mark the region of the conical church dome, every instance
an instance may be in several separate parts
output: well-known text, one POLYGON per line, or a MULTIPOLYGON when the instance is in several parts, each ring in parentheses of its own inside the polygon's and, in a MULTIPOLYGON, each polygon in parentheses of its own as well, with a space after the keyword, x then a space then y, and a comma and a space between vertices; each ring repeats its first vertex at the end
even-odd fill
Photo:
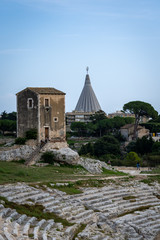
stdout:
POLYGON ((88 69, 87 67, 87 72, 85 80, 85 83, 82 91, 77 104, 75 110, 75 111, 80 112, 96 112, 100 110, 102 110, 101 109, 100 105, 92 88, 89 75, 88 73, 88 69))

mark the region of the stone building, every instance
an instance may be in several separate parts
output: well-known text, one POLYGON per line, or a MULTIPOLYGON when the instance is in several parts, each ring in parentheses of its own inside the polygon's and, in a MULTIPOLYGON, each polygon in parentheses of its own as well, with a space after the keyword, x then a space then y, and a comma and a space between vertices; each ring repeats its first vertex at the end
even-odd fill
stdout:
MULTIPOLYGON (((123 111, 117 111, 113 113, 109 113, 107 116, 109 118, 113 118, 118 116, 119 117, 130 117, 135 118, 135 114, 127 113, 123 111)), ((149 121, 149 118, 145 116, 141 116, 140 119, 140 123, 145 123, 149 121)))
POLYGON ((38 135, 38 142, 43 141, 47 138, 51 141, 65 141, 66 130, 65 127, 65 93, 62 92, 54 88, 35 88, 29 87, 17 93, 17 137, 24 137, 27 130, 33 129, 37 129, 38 135))
MULTIPOLYGON (((134 124, 128 124, 124 125, 124 126, 120 128, 121 135, 124 137, 125 137, 126 141, 129 142, 133 140, 134 138, 134 124)), ((143 127, 139 125, 138 124, 137 132, 137 136, 138 138, 142 138, 144 136, 149 136, 149 130, 144 127, 143 127)))

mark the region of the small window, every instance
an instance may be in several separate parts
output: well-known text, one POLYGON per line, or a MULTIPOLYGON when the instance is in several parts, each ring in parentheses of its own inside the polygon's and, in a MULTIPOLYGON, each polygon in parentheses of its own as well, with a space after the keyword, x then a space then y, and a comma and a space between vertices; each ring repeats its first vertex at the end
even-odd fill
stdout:
POLYGON ((54 117, 53 120, 54 122, 58 122, 58 117, 54 117))
POLYGON ((31 98, 29 98, 27 102, 28 107, 29 109, 33 108, 33 99, 31 98))
POLYGON ((49 99, 45 99, 45 107, 49 107, 49 99))

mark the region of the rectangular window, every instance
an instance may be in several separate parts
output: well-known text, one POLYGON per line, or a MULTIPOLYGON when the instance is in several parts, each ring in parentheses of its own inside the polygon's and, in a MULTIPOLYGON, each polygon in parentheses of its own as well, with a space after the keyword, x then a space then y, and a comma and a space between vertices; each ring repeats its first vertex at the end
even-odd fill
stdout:
POLYGON ((49 99, 47 97, 44 102, 45 107, 49 107, 49 99))
POLYGON ((29 109, 33 108, 33 99, 32 98, 28 98, 27 103, 27 105, 29 109))

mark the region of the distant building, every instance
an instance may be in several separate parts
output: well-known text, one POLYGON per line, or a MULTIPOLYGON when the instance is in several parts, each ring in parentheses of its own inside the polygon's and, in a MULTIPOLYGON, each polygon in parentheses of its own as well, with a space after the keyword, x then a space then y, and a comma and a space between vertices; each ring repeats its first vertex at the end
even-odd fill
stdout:
POLYGON ((117 111, 113 113, 110 113, 106 116, 109 118, 113 118, 118 116, 121 117, 131 117, 135 118, 135 115, 134 114, 126 113, 122 112, 124 111, 117 111))
MULTIPOLYGON (((113 118, 118 116, 121 117, 130 117, 135 118, 135 114, 127 113, 126 113, 122 111, 117 111, 113 113, 110 113, 106 116, 109 118, 113 118)), ((149 121, 149 118, 145 117, 146 116, 141 116, 140 119, 140 123, 145 123, 149 121)))
POLYGON ((76 106, 74 111, 66 113, 66 121, 67 125, 69 125, 73 122, 77 121, 84 122, 89 122, 90 120, 90 116, 101 109, 100 105, 93 90, 88 72, 88 66, 87 68, 87 72, 85 80, 85 83, 82 91, 76 106))
MULTIPOLYGON (((120 129, 121 134, 126 140, 128 142, 132 141, 134 138, 134 124, 127 124, 122 127, 120 129)), ((137 132, 137 136, 138 138, 142 138, 144 136, 149 136, 149 130, 144 127, 140 126, 141 125, 138 125, 137 132)))
POLYGON ((16 94, 17 96, 17 137, 24 137, 27 130, 33 129, 37 129, 38 135, 38 141, 45 140, 46 138, 52 141, 64 141, 66 136, 65 123, 65 93, 62 92, 54 88, 35 88, 29 87, 16 94))

